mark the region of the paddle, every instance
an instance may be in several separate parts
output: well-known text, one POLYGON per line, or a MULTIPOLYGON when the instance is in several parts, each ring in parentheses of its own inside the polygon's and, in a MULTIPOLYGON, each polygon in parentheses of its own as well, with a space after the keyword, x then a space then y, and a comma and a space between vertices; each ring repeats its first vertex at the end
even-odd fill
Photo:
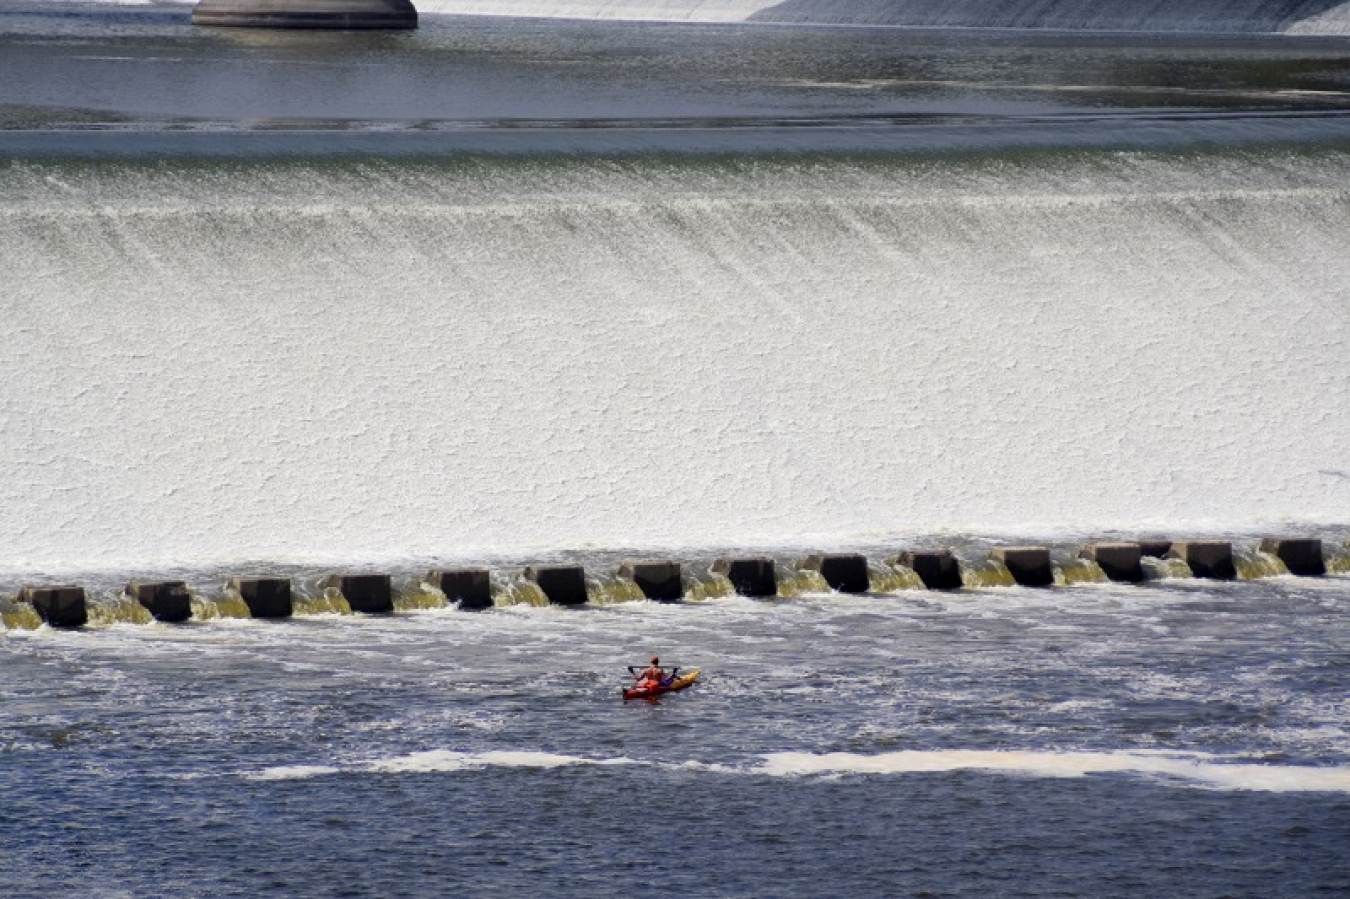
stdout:
MULTIPOLYGON (((675 666, 671 668, 670 673, 667 677, 661 680, 662 686, 667 686, 672 683, 680 670, 680 666, 675 666)), ((630 674, 635 674, 640 670, 645 670, 646 666, 634 665, 630 665, 626 667, 630 674)))

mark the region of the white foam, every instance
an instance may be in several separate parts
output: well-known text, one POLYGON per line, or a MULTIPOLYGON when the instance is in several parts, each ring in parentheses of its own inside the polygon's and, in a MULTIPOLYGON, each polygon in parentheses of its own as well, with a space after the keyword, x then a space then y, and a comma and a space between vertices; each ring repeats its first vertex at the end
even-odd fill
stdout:
POLYGON ((248 557, 350 563, 396 556, 527 552, 541 546, 731 545, 920 531, 1105 530, 1161 521, 1178 530, 1344 520, 1350 480, 1338 477, 1350 439, 1350 321, 1344 312, 1350 265, 1350 162, 1343 156, 1181 160, 1120 154, 1044 170, 1010 165, 899 169, 759 163, 753 172, 696 166, 477 165, 458 170, 396 166, 332 172, 298 166, 263 173, 14 166, 0 173, 0 259, 4 259, 8 351, 0 356, 0 522, 8 561, 66 572, 89 564, 134 571, 148 559, 198 566, 248 557))
POLYGON ((630 760, 622 758, 598 760, 574 756, 531 751, 494 751, 469 753, 446 750, 428 750, 394 758, 375 761, 369 765, 368 770, 383 773, 421 773, 462 771, 467 769, 498 768, 522 768, 549 769, 580 765, 616 765, 635 764, 630 760))
POLYGON ((949 750, 945 751, 906 751, 872 755, 848 753, 776 753, 766 755, 760 773, 780 777, 815 775, 937 773, 965 770, 992 771, 1049 778, 1079 778, 1094 774, 1121 773, 1158 777, 1217 789, 1280 792, 1350 792, 1350 766, 1318 767, 1225 762, 1204 754, 1174 754, 1143 752, 1046 752, 949 750))
POLYGON ((315 765, 296 765, 292 766, 280 766, 268 768, 260 772, 245 775, 248 779, 269 781, 274 780, 290 780, 305 779, 339 773, 340 769, 335 767, 315 765))

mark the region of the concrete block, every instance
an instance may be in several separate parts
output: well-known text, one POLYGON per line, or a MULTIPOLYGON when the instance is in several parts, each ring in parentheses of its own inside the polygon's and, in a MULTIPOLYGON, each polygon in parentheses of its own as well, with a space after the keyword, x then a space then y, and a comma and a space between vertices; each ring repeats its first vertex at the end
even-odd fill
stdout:
POLYGON ((777 596, 777 582, 773 559, 766 557, 751 557, 749 558, 724 558, 716 560, 709 570, 713 573, 724 575, 730 580, 737 594, 752 597, 777 596))
POLYGON ((388 614, 393 612, 391 577, 386 574, 339 574, 326 577, 320 585, 326 589, 336 589, 348 603, 353 612, 365 614, 388 614))
POLYGON ((989 558, 1000 562, 1007 567, 1018 585, 1033 587, 1042 587, 1052 585, 1054 580, 1049 550, 1045 547, 1024 546, 996 548, 990 552, 989 558))
POLYGON ((871 589, 866 557, 859 554, 836 554, 832 555, 816 554, 808 557, 799 564, 799 569, 818 572, 833 590, 843 593, 864 593, 871 589))
POLYGON ((229 581, 229 588, 239 593, 253 618, 289 618, 293 613, 291 582, 286 578, 260 578, 256 579, 234 578, 229 581))
POLYGON ((894 558, 891 562, 914 570, 929 590, 955 590, 963 587, 963 579, 958 561, 949 550, 933 550, 929 551, 906 551, 894 558))
POLYGON ((529 566, 524 571, 524 577, 538 585, 552 604, 565 605, 581 605, 588 601, 583 566, 529 566))
POLYGON ((1145 578, 1141 562, 1142 549, 1139 543, 1115 542, 1091 544, 1081 547, 1078 554, 1080 558, 1092 560, 1098 564, 1111 581, 1140 582, 1145 578))
POLYGON ((663 601, 678 601, 683 597, 684 591, 681 564, 673 561, 643 561, 625 560, 617 573, 619 577, 630 579, 638 585, 647 599, 663 601))
POLYGON ((192 614, 189 591, 185 582, 181 581, 150 582, 146 581, 132 581, 127 584, 124 591, 126 595, 136 600, 149 611, 155 620, 163 622, 180 622, 188 620, 192 614))
POLYGON ((1260 550, 1274 555, 1281 559, 1291 574, 1302 576, 1324 576, 1327 570, 1323 553, 1322 540, 1314 538, 1283 539, 1267 538, 1261 541, 1260 550))
POLYGON ((1237 574, 1231 542, 1224 541, 1187 541, 1173 543, 1167 557, 1181 559, 1187 563, 1195 577, 1202 578, 1226 580, 1236 578, 1237 574))
POLYGON ((24 586, 17 597, 18 601, 31 604, 41 619, 52 628, 77 628, 86 624, 88 620, 85 589, 78 586, 64 586, 44 587, 24 586))
POLYGON ((277 29, 409 29, 418 27, 418 15, 410 0, 201 0, 192 11, 192 22, 200 26, 263 28, 277 29))
POLYGON ((1141 550, 1141 556, 1157 558, 1166 558, 1172 545, 1171 541, 1147 540, 1149 541, 1139 541, 1139 545, 1141 550))
POLYGON ((434 570, 427 574, 426 581, 442 591, 449 602, 458 602, 461 609, 484 609, 493 607, 489 568, 462 568, 457 569, 434 570))

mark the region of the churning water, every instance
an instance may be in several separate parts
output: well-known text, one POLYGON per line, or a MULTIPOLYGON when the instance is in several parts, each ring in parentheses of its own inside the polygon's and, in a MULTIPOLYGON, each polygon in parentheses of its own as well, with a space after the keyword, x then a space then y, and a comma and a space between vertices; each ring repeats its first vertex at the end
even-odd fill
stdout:
MULTIPOLYGON (((184 8, 5 3, 0 9, 0 815, 5 895, 619 895, 644 890, 693 896, 952 895, 1299 895, 1350 890, 1350 553, 1350 288, 1350 46, 1336 38, 1036 34, 429 17, 413 35, 256 34, 192 29, 184 8), (1110 535, 1239 537, 1241 580, 1206 584, 1158 562, 1143 586, 1114 586, 1070 554, 1075 541, 1110 535), (873 558, 873 595, 843 598, 796 574, 772 603, 736 598, 703 571, 714 554, 744 547, 787 561, 812 550, 859 549, 873 558), (648 604, 608 572, 635 552, 671 554, 697 568, 689 603, 648 604), (48 629, 11 598, 21 584, 60 580, 89 586, 93 622, 77 633, 48 629), (914 544, 956 546, 976 588, 932 595, 878 559, 914 544), (492 565, 499 608, 472 615, 418 586, 418 572, 443 561, 492 565), (325 571, 376 566, 397 577, 398 613, 362 618, 316 584, 325 571), (295 576, 299 615, 287 623, 251 621, 220 584, 252 571, 295 576), (991 543, 1030 538, 1055 544, 1060 585, 1024 590, 980 560, 991 543), (620 702, 625 667, 654 653, 705 673, 697 687, 653 705, 620 702), (581 560, 597 601, 583 609, 550 608, 514 576, 523 563, 581 560), (118 596, 123 582, 150 574, 188 580, 196 619, 168 627, 118 596), (1294 532, 1324 536, 1332 575, 1296 580, 1249 541, 1294 532)), ((1227 4, 1251 31, 1334 30, 1338 6, 1227 4)), ((559 3, 548 14, 635 17, 638 4, 559 3)), ((769 4, 699 4, 704 18, 765 16, 769 4)), ((775 10, 826 22, 829 4, 783 4, 775 10)), ((1076 4, 1082 22, 1103 29, 1100 5, 1076 4)))

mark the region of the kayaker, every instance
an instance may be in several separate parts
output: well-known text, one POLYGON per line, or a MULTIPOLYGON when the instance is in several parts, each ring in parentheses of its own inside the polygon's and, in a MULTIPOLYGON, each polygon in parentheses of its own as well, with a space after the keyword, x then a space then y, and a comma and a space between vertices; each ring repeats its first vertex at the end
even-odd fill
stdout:
POLYGON ((637 674, 636 678, 640 686, 659 686, 664 684, 665 678, 665 673, 659 662, 659 657, 653 656, 651 659, 651 665, 637 674))

